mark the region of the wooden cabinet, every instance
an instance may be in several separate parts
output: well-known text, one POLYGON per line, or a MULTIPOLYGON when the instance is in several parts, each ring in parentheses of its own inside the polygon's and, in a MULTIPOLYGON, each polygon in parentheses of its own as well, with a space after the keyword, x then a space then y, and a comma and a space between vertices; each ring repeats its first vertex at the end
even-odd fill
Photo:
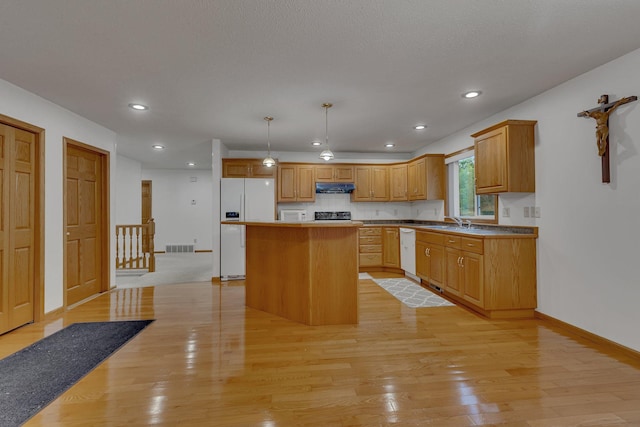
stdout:
POLYGON ((534 153, 535 149, 534 128, 536 121, 514 120, 507 120, 470 136, 474 137, 476 194, 489 194, 505 192, 535 192, 535 164, 534 153))
POLYGON ((399 231, 398 227, 382 227, 383 245, 383 255, 382 259, 384 267, 391 267, 400 268, 400 246, 399 231))
POLYGON ((416 275, 425 281, 442 288, 444 286, 445 272, 445 255, 443 241, 445 236, 439 233, 423 232, 418 231, 416 234, 416 275))
POLYGON ((444 241, 446 254, 446 277, 444 291, 453 299, 491 318, 532 317, 537 304, 536 289, 536 258, 535 239, 503 236, 476 238, 447 234, 444 241))
POLYGON ((440 200, 445 198, 445 174, 444 155, 426 155, 417 159, 410 161, 407 166, 407 174, 408 200, 440 200))
POLYGON ((382 227, 363 227, 359 229, 359 263, 360 267, 377 267, 382 266, 383 262, 382 255, 382 227))
POLYGON ((389 167, 390 175, 390 201, 404 201, 408 200, 407 187, 408 183, 407 176, 407 163, 401 164, 393 165, 389 167))
POLYGON ((271 167, 267 167, 262 164, 263 159, 222 159, 222 178, 274 178, 277 173, 277 167, 273 166, 271 167))
POLYGON ((315 182, 346 182, 350 183, 354 182, 354 167, 351 165, 315 165, 315 182))
POLYGON ((278 166, 278 202, 311 202, 315 201, 314 165, 305 164, 291 164, 283 163, 278 166))
POLYGON ((479 239, 455 236, 448 236, 445 238, 446 250, 446 257, 447 279, 445 291, 461 298, 476 306, 480 307, 484 307, 483 264, 483 240, 479 239))
POLYGON ((388 167, 384 165, 366 165, 355 167, 355 189, 351 196, 351 201, 357 202, 364 201, 389 201, 389 188, 388 167))

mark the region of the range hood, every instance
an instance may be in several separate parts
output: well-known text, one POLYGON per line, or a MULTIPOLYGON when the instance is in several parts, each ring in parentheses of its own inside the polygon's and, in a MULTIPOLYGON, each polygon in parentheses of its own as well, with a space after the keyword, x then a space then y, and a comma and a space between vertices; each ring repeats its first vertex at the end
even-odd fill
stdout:
POLYGON ((316 183, 316 193, 331 194, 348 194, 353 192, 356 186, 352 183, 316 183))

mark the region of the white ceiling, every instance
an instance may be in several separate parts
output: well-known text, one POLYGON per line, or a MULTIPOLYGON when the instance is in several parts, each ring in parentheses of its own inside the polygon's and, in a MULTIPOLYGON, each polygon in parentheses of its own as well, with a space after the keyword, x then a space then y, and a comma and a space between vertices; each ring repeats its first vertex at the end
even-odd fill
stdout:
MULTIPOLYGON (((266 124, 262 117, 272 115, 271 135, 273 152, 321 150, 310 146, 312 139, 324 139, 325 126, 322 102, 333 102, 329 115, 330 146, 340 158, 339 152, 385 152, 384 143, 394 142, 397 152, 408 153, 640 47, 640 0, 153 0, 1 0, 0 5, 0 77, 118 133, 118 152, 143 162, 144 167, 184 168, 188 160, 196 161, 199 167, 210 167, 210 140, 216 137, 232 150, 266 150, 266 124), (461 93, 478 88, 484 94, 475 100, 463 100, 461 93), (136 112, 127 107, 132 101, 149 105, 147 112, 136 112), (153 152, 151 145, 159 142, 168 148, 164 153, 153 152), (411 127, 421 122, 429 127, 420 133, 411 127)), ((593 95, 608 92, 605 80, 593 95)))

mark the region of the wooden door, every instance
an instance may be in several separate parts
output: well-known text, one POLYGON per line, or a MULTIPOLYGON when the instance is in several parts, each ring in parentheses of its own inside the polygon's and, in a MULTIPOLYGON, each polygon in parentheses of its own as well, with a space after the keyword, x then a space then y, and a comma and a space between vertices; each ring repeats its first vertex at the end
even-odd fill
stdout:
POLYGON ((371 201, 371 177, 370 179, 371 168, 368 166, 355 166, 355 189, 351 196, 351 201, 371 201))
POLYGON ((445 278, 445 254, 444 247, 439 245, 431 245, 429 249, 430 267, 430 275, 429 279, 430 283, 432 283, 441 287, 443 286, 445 278))
POLYGON ((507 140, 505 128, 500 128, 484 135, 475 140, 475 165, 476 193, 481 194, 494 192, 507 191, 508 187, 507 178, 507 140))
POLYGON ((389 185, 388 170, 387 166, 373 166, 371 169, 372 173, 371 177, 372 187, 372 201, 389 201, 389 185))
POLYGON ((315 201, 315 192, 314 169, 314 165, 299 165, 296 172, 297 192, 296 200, 300 202, 311 202, 315 201))
POLYGON ((462 283, 461 282, 462 278, 460 261, 461 251, 457 249, 450 248, 446 248, 445 251, 446 256, 445 260, 446 270, 446 281, 445 288, 446 292, 450 293, 457 296, 461 296, 462 283))
POLYGON ((296 202, 296 170, 295 165, 281 165, 278 166, 278 202, 296 202))
POLYGON ((400 245, 399 232, 398 228, 394 227, 385 228, 383 230, 383 266, 400 268, 400 245))
POLYGON ((107 161, 106 154, 80 143, 65 138, 66 146, 66 186, 65 190, 66 208, 66 270, 65 274, 66 292, 66 306, 71 305, 108 289, 108 270, 109 260, 107 227, 108 221, 107 182, 106 177, 107 161))
POLYGON ((0 124, 0 274, 0 334, 34 321, 35 264, 36 246, 36 219, 35 215, 36 197, 36 176, 38 172, 36 164, 36 134, 2 124, 0 124))
POLYGON ((390 176, 391 188, 390 201, 406 201, 408 196, 407 195, 407 167, 406 163, 401 165, 395 165, 390 167, 390 176))
POLYGON ((428 253, 428 245, 424 242, 416 241, 416 251, 415 255, 416 259, 416 275, 422 279, 428 282, 430 275, 430 261, 428 253))
POLYGON ((464 257, 462 260, 463 280, 462 295, 464 299, 480 307, 484 307, 483 265, 483 256, 478 254, 467 252, 463 252, 464 257))

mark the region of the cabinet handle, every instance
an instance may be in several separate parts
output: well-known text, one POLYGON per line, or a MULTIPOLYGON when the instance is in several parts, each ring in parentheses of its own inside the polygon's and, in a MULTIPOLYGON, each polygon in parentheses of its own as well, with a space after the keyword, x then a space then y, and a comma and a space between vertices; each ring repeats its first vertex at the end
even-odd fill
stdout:
POLYGON ((427 256, 429 256, 428 249, 429 248, 425 248, 425 252, 424 250, 425 254, 425 256, 429 257, 427 256))
POLYGON ((448 240, 448 243, 455 243, 455 240, 448 240))
POLYGON ((464 268, 464 257, 460 257, 460 267, 463 268, 464 268))
POLYGON ((469 243, 465 244, 469 247, 473 247, 476 245, 469 243))

